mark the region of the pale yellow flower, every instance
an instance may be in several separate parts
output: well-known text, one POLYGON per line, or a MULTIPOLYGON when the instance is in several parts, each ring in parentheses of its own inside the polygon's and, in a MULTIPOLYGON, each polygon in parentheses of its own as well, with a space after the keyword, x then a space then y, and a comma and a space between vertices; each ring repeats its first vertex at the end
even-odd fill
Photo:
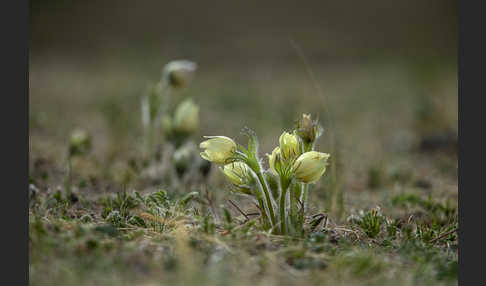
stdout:
POLYGON ((223 173, 232 184, 237 185, 246 185, 250 180, 250 170, 248 166, 244 163, 242 162, 232 162, 234 163, 227 164, 220 168, 223 173))
POLYGON ((182 102, 178 105, 174 114, 174 118, 173 125, 175 131, 187 133, 191 133, 196 131, 199 125, 199 108, 191 99, 187 99, 182 102))
POLYGON ((209 140, 204 141, 200 143, 200 148, 205 148, 204 152, 201 152, 200 154, 202 158, 208 161, 219 164, 225 164, 227 159, 234 155, 237 147, 235 142, 231 139, 225 136, 204 136, 204 138, 208 138, 209 140))
POLYGON ((297 156, 300 154, 298 137, 295 135, 287 132, 283 132, 279 139, 280 151, 282 155, 282 157, 286 160, 297 156))
POLYGON ((277 174, 275 167, 275 162, 277 155, 280 155, 280 147, 275 147, 271 154, 266 154, 268 158, 269 162, 269 166, 271 171, 275 174, 277 174))
POLYGON ((326 169, 327 161, 331 154, 314 151, 309 151, 299 156, 295 162, 293 166, 295 177, 298 181, 305 183, 311 183, 316 181, 322 176, 326 169))
POLYGON ((91 147, 91 136, 85 131, 81 129, 75 129, 71 134, 69 151, 71 155, 79 155, 84 153, 88 151, 91 147))

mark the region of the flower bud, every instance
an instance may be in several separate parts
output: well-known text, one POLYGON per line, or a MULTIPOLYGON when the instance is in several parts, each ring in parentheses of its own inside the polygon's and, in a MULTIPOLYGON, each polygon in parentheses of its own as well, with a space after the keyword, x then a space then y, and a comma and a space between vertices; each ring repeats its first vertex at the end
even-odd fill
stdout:
POLYGON ((173 123, 174 131, 182 133, 192 133, 198 129, 199 123, 199 107, 191 99, 187 99, 180 103, 177 107, 174 115, 174 119, 173 123))
POLYGON ((235 142, 231 139, 225 136, 204 136, 204 138, 208 138, 209 140, 204 141, 200 143, 200 148, 205 148, 204 152, 201 152, 200 154, 202 158, 208 161, 219 164, 225 164, 228 159, 234 155, 237 147, 235 142))
POLYGON ((251 180, 250 169, 246 164, 247 163, 239 162, 232 162, 234 163, 227 164, 222 167, 219 168, 231 183, 238 186, 243 185, 247 185, 249 184, 251 180))
POLYGON ((75 155, 79 155, 84 153, 88 151, 91 147, 91 138, 87 132, 83 130, 79 129, 77 129, 73 131, 71 135, 70 142, 69 152, 71 156, 75 155))
POLYGON ((271 154, 266 154, 268 158, 269 162, 270 171, 275 174, 277 174, 277 172, 275 168, 275 163, 277 156, 280 156, 280 147, 275 147, 271 154))
POLYGON ((313 141, 314 137, 314 132, 313 123, 310 114, 303 114, 301 119, 298 121, 297 126, 299 134, 301 137, 305 142, 309 142, 313 141))
POLYGON ((279 139, 280 149, 282 156, 285 160, 298 156, 300 153, 298 137, 296 135, 288 133, 289 132, 283 132, 279 139))
POLYGON ((197 64, 193 62, 186 60, 176 60, 168 63, 164 68, 163 72, 163 76, 167 81, 171 87, 176 88, 181 88, 187 86, 192 79, 194 73, 197 68, 197 64))
POLYGON ((306 183, 311 183, 317 181, 322 175, 326 171, 327 161, 331 154, 323 153, 315 151, 309 151, 299 156, 293 165, 294 174, 296 179, 301 182, 306 183))
POLYGON ((312 121, 311 116, 310 114, 303 114, 301 118, 297 123, 297 128, 296 132, 306 146, 307 145, 312 144, 317 138, 321 136, 322 132, 322 127, 318 125, 317 121, 312 121))

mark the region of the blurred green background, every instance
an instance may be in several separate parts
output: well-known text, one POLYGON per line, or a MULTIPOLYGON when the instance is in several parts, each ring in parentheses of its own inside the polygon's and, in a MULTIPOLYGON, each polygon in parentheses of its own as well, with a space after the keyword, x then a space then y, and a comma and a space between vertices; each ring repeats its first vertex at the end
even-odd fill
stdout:
MULTIPOLYGON (((200 135, 227 135, 245 143, 240 131, 245 125, 255 130, 261 139, 262 153, 270 152, 277 143, 281 132, 292 128, 296 119, 304 111, 320 118, 326 130, 318 146, 321 151, 333 153, 340 167, 338 174, 342 183, 341 188, 351 193, 366 190, 374 169, 405 168, 418 176, 436 180, 441 187, 433 190, 457 196, 456 152, 416 152, 429 139, 439 138, 438 149, 447 144, 448 134, 457 134, 457 2, 448 0, 370 1, 161 1, 52 1, 31 1, 30 26, 30 163, 48 162, 62 170, 69 131, 76 127, 87 129, 94 137, 94 156, 99 164, 96 168, 106 170, 116 164, 137 156, 142 143, 139 102, 148 85, 159 80, 161 67, 170 60, 184 58, 197 62, 199 67, 192 85, 174 99, 192 97, 201 107, 201 122, 200 135)), ((80 172, 88 172, 89 168, 81 168, 80 172)))

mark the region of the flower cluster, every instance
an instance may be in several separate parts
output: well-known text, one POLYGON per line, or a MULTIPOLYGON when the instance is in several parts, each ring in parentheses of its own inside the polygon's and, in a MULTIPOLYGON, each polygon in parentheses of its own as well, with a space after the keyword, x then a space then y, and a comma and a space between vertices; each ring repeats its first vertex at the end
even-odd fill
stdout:
POLYGON ((145 174, 150 178, 156 179, 167 175, 172 183, 177 184, 180 180, 205 178, 209 172, 210 163, 199 158, 196 145, 191 137, 199 130, 199 114, 200 109, 193 99, 172 96, 185 90, 191 83, 197 68, 197 64, 187 60, 174 60, 166 64, 162 69, 162 73, 159 82, 150 86, 147 92, 141 99, 141 106, 142 124, 144 128, 144 149, 146 170, 145 174), (170 104, 172 100, 179 100, 176 105, 170 104))
POLYGON ((297 124, 297 128, 292 132, 283 132, 279 139, 279 146, 275 147, 271 154, 267 154, 269 169, 264 169, 258 154, 258 140, 255 134, 248 132, 249 142, 247 148, 236 143, 230 138, 223 136, 205 136, 207 140, 200 143, 200 148, 204 149, 200 156, 206 160, 219 165, 222 172, 228 180, 234 187, 234 191, 250 196, 255 199, 260 208, 262 224, 273 232, 281 234, 297 234, 302 233, 308 188, 308 184, 314 183, 324 174, 330 154, 314 151, 315 141, 322 134, 322 130, 317 121, 312 121, 310 115, 304 114, 297 124), (278 205, 274 199, 276 195, 278 199, 278 205), (276 186, 276 190, 269 187, 276 186), (278 209, 278 215, 274 211, 278 209))
POLYGON ((198 129, 199 115, 199 107, 190 99, 186 99, 179 103, 176 107, 173 118, 168 114, 168 110, 171 93, 182 90, 189 85, 197 68, 197 64, 187 60, 175 60, 166 64, 162 70, 162 75, 158 83, 149 87, 146 94, 141 98, 141 106, 142 124, 144 128, 145 138, 145 157, 151 160, 157 143, 157 132, 160 126, 164 128, 165 135, 176 145, 180 146, 188 136, 192 134, 198 129))

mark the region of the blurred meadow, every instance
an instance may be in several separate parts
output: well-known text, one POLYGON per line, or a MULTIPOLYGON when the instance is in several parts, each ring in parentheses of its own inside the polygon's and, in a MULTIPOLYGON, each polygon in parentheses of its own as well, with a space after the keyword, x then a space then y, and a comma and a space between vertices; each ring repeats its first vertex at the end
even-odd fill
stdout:
MULTIPOLYGON (((457 285, 457 236, 453 230, 457 227, 458 168, 457 157, 457 2, 436 0, 420 1, 264 1, 63 1, 30 1, 29 131, 30 219, 30 285, 290 285, 308 283, 316 285, 457 285), (263 163, 268 168, 265 153, 271 153, 282 131, 291 131, 303 112, 318 118, 325 131, 317 143, 317 149, 331 154, 331 166, 309 192, 309 213, 325 213, 329 224, 301 239, 267 235, 258 230, 229 231, 223 222, 227 209, 234 218, 242 215, 227 200, 232 200, 245 210, 254 208, 248 201, 234 196, 221 173, 213 166, 205 183, 176 187, 164 177, 148 180, 143 178, 141 158, 143 142, 140 101, 150 85, 159 81, 163 65, 174 59, 188 59, 199 64, 189 87, 171 94, 171 107, 189 97, 199 106, 199 128, 192 140, 198 145, 204 135, 224 135, 246 145, 242 129, 249 126, 258 135, 263 163), (212 197, 209 204, 196 200, 171 218, 188 217, 195 230, 187 230, 177 223, 163 230, 151 229, 139 210, 144 204, 125 208, 143 222, 118 224, 112 222, 105 203, 123 192, 131 196, 117 201, 129 202, 133 191, 148 196, 161 189, 167 193, 171 204, 193 191, 212 197), (70 202, 56 196, 64 187, 69 136, 76 127, 86 130, 92 138, 92 147, 89 153, 73 161, 72 183, 77 199, 70 202), (369 235, 368 226, 352 222, 355 216, 364 216, 378 205, 384 219, 378 235, 369 235), (211 230, 210 215, 216 229, 211 230)), ((225 223, 238 225, 237 219, 225 223)))

